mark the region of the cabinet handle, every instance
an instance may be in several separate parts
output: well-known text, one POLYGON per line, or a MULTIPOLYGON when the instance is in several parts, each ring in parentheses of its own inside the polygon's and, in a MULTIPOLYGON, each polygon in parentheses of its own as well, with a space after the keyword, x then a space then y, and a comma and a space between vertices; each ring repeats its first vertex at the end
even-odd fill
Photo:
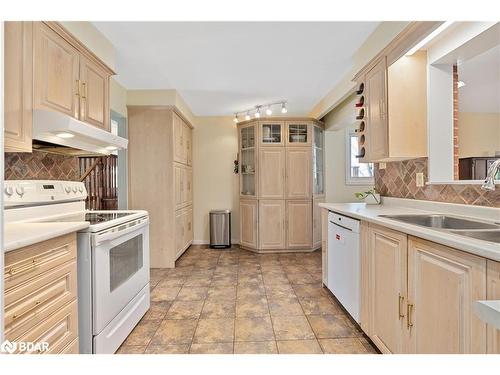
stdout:
POLYGON ((402 296, 399 292, 398 299, 398 308, 399 318, 400 320, 404 318, 405 316, 403 312, 402 314, 402 305, 404 302, 404 296, 402 296))
POLYGON ((87 89, 86 83, 84 82, 82 82, 83 93, 81 97, 83 98, 81 99, 86 99, 87 89))
POLYGON ((407 327, 409 330, 413 327, 412 316, 412 310, 413 312, 414 305, 410 303, 408 303, 407 308, 407 327))
POLYGON ((80 86, 81 82, 78 78, 76 81, 76 96, 80 96, 80 86))
POLYGON ((16 275, 17 274, 30 271, 35 268, 36 268, 37 264, 35 259, 32 259, 32 263, 26 266, 21 267, 17 268, 10 268, 6 273, 7 275, 12 276, 16 275))

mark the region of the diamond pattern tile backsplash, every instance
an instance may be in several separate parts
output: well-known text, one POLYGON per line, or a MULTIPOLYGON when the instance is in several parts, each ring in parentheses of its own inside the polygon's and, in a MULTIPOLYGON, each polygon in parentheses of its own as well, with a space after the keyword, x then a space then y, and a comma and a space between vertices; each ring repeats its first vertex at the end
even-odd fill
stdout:
POLYGON ((379 165, 375 163, 375 188, 382 196, 435 201, 496 207, 500 207, 500 186, 494 191, 490 192, 482 190, 479 185, 456 185, 452 184, 434 185, 426 185, 423 187, 416 187, 415 173, 423 172, 425 181, 427 181, 427 157, 413 160, 387 163, 385 169, 379 169, 379 165))
POLYGON ((6 180, 13 180, 17 179, 21 180, 36 179, 77 181, 79 178, 79 171, 78 158, 73 156, 57 155, 39 151, 34 151, 31 153, 5 153, 5 165, 4 174, 6 180))

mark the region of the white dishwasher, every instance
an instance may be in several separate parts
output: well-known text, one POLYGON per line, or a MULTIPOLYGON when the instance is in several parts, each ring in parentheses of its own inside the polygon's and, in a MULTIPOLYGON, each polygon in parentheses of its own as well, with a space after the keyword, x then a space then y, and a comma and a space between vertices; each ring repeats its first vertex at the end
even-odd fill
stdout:
POLYGON ((327 287, 335 296, 356 322, 360 323, 360 221, 352 218, 329 212, 328 219, 328 247, 327 268, 328 272, 327 287))

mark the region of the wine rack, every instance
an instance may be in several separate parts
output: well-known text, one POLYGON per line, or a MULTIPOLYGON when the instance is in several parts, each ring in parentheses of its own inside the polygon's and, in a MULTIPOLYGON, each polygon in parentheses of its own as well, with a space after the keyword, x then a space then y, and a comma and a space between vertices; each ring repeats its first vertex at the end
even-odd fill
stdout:
POLYGON ((359 123, 357 131, 358 135, 358 153, 357 157, 361 160, 365 158, 366 154, 366 147, 365 143, 366 137, 365 130, 366 132, 366 121, 365 90, 365 86, 364 82, 360 82, 356 91, 356 99, 355 103, 356 119, 359 123))

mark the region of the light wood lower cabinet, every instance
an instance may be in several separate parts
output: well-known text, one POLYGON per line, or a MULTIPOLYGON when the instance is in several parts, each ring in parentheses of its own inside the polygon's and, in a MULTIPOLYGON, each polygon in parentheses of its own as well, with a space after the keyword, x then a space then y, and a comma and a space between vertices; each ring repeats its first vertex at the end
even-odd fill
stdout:
POLYGON ((313 201, 313 206, 312 210, 313 212, 312 221, 313 219, 312 226, 312 238, 313 248, 317 248, 321 247, 322 243, 322 218, 321 213, 323 209, 317 205, 324 202, 324 198, 320 198, 315 198, 313 201))
POLYGON ((377 226, 370 226, 368 241, 370 250, 368 263, 370 279, 369 305, 370 311, 370 331, 372 340, 383 353, 403 353, 403 335, 405 326, 402 317, 404 310, 402 298, 404 298, 406 289, 406 262, 407 240, 406 235, 377 226))
POLYGON ((285 221, 286 209, 284 200, 260 200, 258 212, 259 216, 259 231, 260 249, 285 249, 285 221))
POLYGON ((330 212, 326 209, 321 209, 321 227, 322 225, 321 237, 322 243, 321 241, 322 261, 322 281, 325 286, 329 285, 328 284, 328 212, 330 212))
POLYGON ((176 255, 176 259, 180 257, 191 244, 193 240, 193 213, 192 208, 193 207, 189 206, 176 211, 175 216, 175 239, 176 255))
POLYGON ((76 234, 72 233, 54 239, 5 253, 5 317, 4 322, 6 339, 17 342, 25 341, 34 342, 45 342, 49 344, 48 350, 42 353, 78 353, 77 271, 76 248, 76 234))
POLYGON ((310 248, 312 245, 312 200, 286 200, 286 248, 293 249, 310 248))
POLYGON ((258 200, 240 200, 240 244, 245 247, 256 248, 258 245, 258 200))
MULTIPOLYGON (((486 286, 487 290, 486 292, 488 300, 500 300, 500 262, 496 262, 491 260, 487 260, 487 284, 486 286)), ((487 328, 487 353, 494 354, 500 354, 500 330, 488 325, 487 328)))
MULTIPOLYGON (((361 326, 380 350, 385 353, 445 354, 474 353, 487 353, 487 326, 474 314, 473 305, 475 301, 487 298, 486 259, 372 224, 362 223, 361 238, 362 294, 361 309, 361 326)), ((491 330, 488 341, 492 351, 497 350, 498 340, 497 333, 491 330)), ((491 270, 493 290, 500 279, 499 270, 491 270)))

